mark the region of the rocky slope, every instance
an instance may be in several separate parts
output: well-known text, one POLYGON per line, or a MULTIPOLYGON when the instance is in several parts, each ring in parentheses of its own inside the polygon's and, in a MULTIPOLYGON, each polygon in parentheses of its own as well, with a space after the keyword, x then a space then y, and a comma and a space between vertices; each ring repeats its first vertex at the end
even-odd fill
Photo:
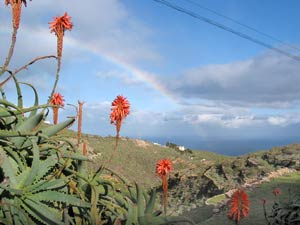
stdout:
POLYGON ((285 171, 279 168, 288 168, 298 170, 300 170, 300 144, 294 144, 286 146, 274 148, 268 151, 249 154, 247 155, 223 160, 217 163, 213 162, 201 162, 202 168, 191 168, 173 174, 170 179, 170 199, 169 206, 171 207, 171 211, 179 214, 192 209, 203 205, 205 199, 218 194, 224 193, 230 190, 244 185, 257 184, 261 181, 266 181, 266 178, 278 175, 277 169, 278 171, 285 171))

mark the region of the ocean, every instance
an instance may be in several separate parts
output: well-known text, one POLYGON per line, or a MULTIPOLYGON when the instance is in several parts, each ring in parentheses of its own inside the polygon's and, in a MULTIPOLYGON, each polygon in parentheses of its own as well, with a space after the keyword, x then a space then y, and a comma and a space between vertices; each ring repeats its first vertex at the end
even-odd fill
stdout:
POLYGON ((184 146, 187 148, 194 150, 204 150, 230 156, 237 156, 245 154, 252 152, 263 150, 268 150, 274 147, 278 146, 282 146, 294 143, 300 143, 300 137, 289 138, 281 139, 252 139, 244 140, 246 139, 240 140, 241 139, 236 140, 232 139, 223 140, 219 139, 209 140, 201 140, 187 137, 183 138, 175 137, 145 137, 144 139, 149 141, 158 143, 164 145, 168 142, 174 143, 180 146, 184 146))

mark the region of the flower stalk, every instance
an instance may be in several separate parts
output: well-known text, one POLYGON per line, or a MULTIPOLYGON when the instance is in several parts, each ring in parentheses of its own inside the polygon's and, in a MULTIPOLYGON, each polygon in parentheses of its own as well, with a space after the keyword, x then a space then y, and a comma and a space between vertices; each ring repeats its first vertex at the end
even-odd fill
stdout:
POLYGON ((50 24, 50 32, 54 32, 57 37, 57 66, 56 77, 50 97, 51 98, 55 92, 57 84, 58 84, 60 70, 61 68, 61 62, 63 46, 63 39, 65 30, 69 30, 70 31, 72 29, 73 25, 71 21, 71 17, 65 12, 65 13, 63 16, 59 17, 55 17, 53 21, 48 23, 50 24))
POLYGON ((78 124, 77 139, 77 144, 79 147, 80 141, 81 143, 82 129, 82 114, 83 106, 84 102, 78 101, 78 106, 79 104, 78 111, 78 124))
POLYGON ((0 77, 6 71, 8 67, 14 52, 14 49, 17 37, 17 33, 20 23, 22 7, 22 4, 23 2, 26 8, 27 4, 26 0, 5 0, 5 4, 7 5, 11 5, 12 13, 12 21, 13 29, 11 39, 11 44, 9 50, 8 55, 5 60, 4 64, 1 70, 0 71, 0 77))
POLYGON ((171 161, 168 159, 162 159, 158 161, 156 167, 156 173, 162 180, 163 198, 163 202, 164 212, 166 215, 167 211, 167 205, 168 187, 168 176, 169 172, 173 169, 171 161))
POLYGON ((110 113, 111 124, 114 124, 116 127, 116 143, 115 148, 117 147, 118 143, 119 135, 121 127, 123 121, 127 116, 130 112, 130 104, 128 100, 124 97, 120 95, 119 94, 113 102, 112 101, 111 115, 110 113))
POLYGON ((63 96, 59 93, 55 93, 52 97, 50 101, 50 103, 53 107, 52 106, 53 112, 53 123, 56 124, 58 123, 58 114, 59 108, 64 106, 64 100, 63 96))

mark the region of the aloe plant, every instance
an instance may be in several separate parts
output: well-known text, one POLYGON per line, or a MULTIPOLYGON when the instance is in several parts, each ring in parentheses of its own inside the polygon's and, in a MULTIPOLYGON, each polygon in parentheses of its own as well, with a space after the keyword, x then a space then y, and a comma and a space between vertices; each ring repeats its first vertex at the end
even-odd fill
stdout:
POLYGON ((156 193, 155 189, 151 190, 150 195, 144 191, 142 187, 135 183, 135 186, 128 189, 130 194, 127 198, 127 203, 128 201, 127 208, 128 212, 125 225, 133 224, 146 225, 155 225, 172 224, 176 223, 183 222, 191 224, 194 224, 194 222, 182 216, 167 216, 163 214, 160 210, 154 212, 155 205, 156 193))
MULTIPOLYGON (((79 132, 77 144, 63 136, 59 133, 73 124, 77 118, 70 118, 58 124, 52 125, 43 124, 51 107, 49 99, 46 104, 39 104, 39 98, 37 90, 31 84, 19 82, 17 78, 17 73, 38 61, 48 58, 55 58, 58 62, 58 66, 55 81, 51 92, 50 99, 55 91, 60 71, 63 31, 72 27, 69 16, 65 13, 64 17, 56 17, 55 21, 51 23, 51 30, 55 32, 58 38, 58 56, 45 56, 36 58, 13 72, 8 68, 14 51, 15 38, 10 48, 9 55, 0 70, 0 77, 5 73, 9 73, 9 77, 0 83, 0 213, 0 224, 22 225, 33 224, 44 224, 48 225, 63 224, 81 225, 90 224, 121 224, 128 225, 132 224, 141 225, 155 224, 155 225, 172 223, 183 221, 193 224, 193 222, 181 217, 170 217, 162 215, 160 211, 154 211, 155 199, 155 190, 150 195, 137 184, 132 185, 112 171, 101 166, 95 171, 89 169, 88 163, 92 163, 86 155, 86 148, 83 155, 80 148, 81 136, 79 132), (34 104, 30 107, 23 107, 22 85, 28 86, 33 90, 34 98, 34 104), (17 95, 17 103, 7 100, 4 87, 8 81, 14 81, 17 95), (61 30, 60 24, 69 25, 61 30)), ((122 120, 114 114, 113 118, 118 119, 117 126, 116 147, 122 120)), ((12 4, 21 4, 27 1, 19 1, 12 4)), ((16 35, 17 28, 14 28, 12 35, 16 35)), ((81 119, 78 127, 81 133, 81 119)))
POLYGON ((64 205, 72 205, 80 207, 90 207, 89 203, 75 196, 69 194, 69 182, 74 178, 66 173, 65 169, 74 167, 78 159, 82 160, 86 160, 84 157, 76 153, 75 148, 71 143, 55 136, 59 132, 73 123, 75 119, 72 118, 62 123, 46 127, 42 124, 47 114, 46 106, 38 105, 38 97, 35 89, 31 85, 35 94, 35 102, 34 106, 28 109, 22 107, 22 95, 19 81, 14 77, 18 95, 18 105, 8 102, 4 97, 0 103, 1 120, 0 143, 1 162, 0 191, 1 204, 0 215, 0 220, 8 224, 32 224, 36 223, 47 224, 61 224, 65 219, 63 212, 64 205), (25 112, 30 113, 29 116, 24 116, 25 112), (42 112, 37 112, 40 107, 42 112))

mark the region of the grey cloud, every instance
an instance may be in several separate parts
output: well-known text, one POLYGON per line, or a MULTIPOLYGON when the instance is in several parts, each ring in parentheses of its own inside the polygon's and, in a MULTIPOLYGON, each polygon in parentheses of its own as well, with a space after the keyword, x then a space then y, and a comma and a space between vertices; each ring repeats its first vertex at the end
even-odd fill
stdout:
POLYGON ((264 106, 272 107, 289 106, 300 100, 300 89, 298 84, 300 83, 300 71, 299 62, 283 56, 273 53, 268 53, 248 60, 220 65, 211 65, 189 70, 178 76, 177 81, 172 83, 169 87, 173 92, 183 98, 198 99, 205 99, 215 101, 220 101, 232 105, 251 106, 249 105, 261 107, 264 106))

